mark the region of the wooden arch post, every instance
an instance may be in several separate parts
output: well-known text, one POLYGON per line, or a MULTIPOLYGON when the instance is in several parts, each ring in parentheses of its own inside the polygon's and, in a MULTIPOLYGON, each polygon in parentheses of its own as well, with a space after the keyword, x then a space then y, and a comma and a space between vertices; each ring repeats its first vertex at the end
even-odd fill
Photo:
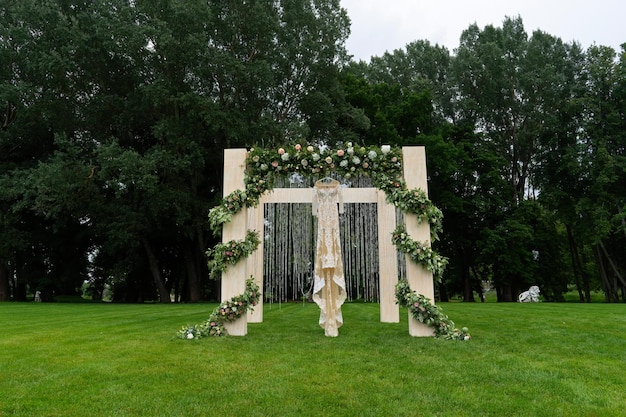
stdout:
MULTIPOLYGON (((247 149, 226 149, 224 153, 224 177, 223 196, 225 197, 237 189, 244 190, 245 186, 244 178, 245 174, 245 168, 247 149)), ((245 281, 249 275, 247 269, 247 262, 241 261, 234 265, 230 265, 222 274, 221 281, 221 302, 226 301, 245 292, 245 281)), ((232 240, 244 240, 248 229, 247 214, 248 209, 244 206, 239 212, 235 214, 230 222, 223 224, 222 235, 222 242, 228 242, 232 240)), ((243 336, 247 334, 247 317, 243 316, 234 322, 224 322, 228 334, 235 336, 243 336)))
MULTIPOLYGON (((422 189, 426 194, 428 193, 426 159, 424 147, 403 147, 403 159, 404 179, 408 189, 422 189)), ((421 265, 419 265, 411 260, 409 255, 405 255, 406 259, 406 270, 407 280, 411 289, 417 293, 425 296, 434 302, 434 293, 433 274, 421 265)), ((414 240, 426 243, 430 246, 430 224, 426 222, 419 223, 416 215, 404 213, 404 216, 407 234, 414 240)), ((434 331, 431 327, 416 320, 409 313, 408 317, 409 327, 409 334, 412 336, 434 336, 434 331)))
MULTIPOLYGON (((245 207, 233 217, 232 221, 223 225, 222 242, 244 239, 248 229, 257 230, 261 235, 260 244, 256 251, 245 260, 229 267, 222 275, 221 301, 225 301, 244 292, 246 279, 252 275, 259 286, 263 290, 263 236, 264 227, 263 208, 265 203, 312 203, 312 193, 310 189, 276 188, 262 196, 257 207, 245 207)), ((396 207, 388 203, 384 192, 375 188, 348 188, 343 190, 343 203, 377 203, 378 217, 380 322, 399 322, 399 308, 395 301, 395 286, 398 280, 397 251, 391 240, 392 233, 396 226, 396 207)), ((420 188, 427 192, 427 185, 425 151, 423 147, 403 147, 404 178, 409 189, 420 188)), ((238 189, 244 189, 245 163, 247 153, 246 149, 226 149, 224 155, 224 197, 238 189)), ((434 300, 433 275, 420 265, 416 264, 407 257, 407 278, 411 289, 434 300)), ((247 323, 263 322, 263 302, 261 297, 258 305, 244 317, 225 325, 229 334, 242 336, 247 334, 247 323)), ((430 242, 430 227, 428 223, 418 224, 417 216, 405 214, 405 221, 408 234, 414 239, 423 242, 430 242)), ((411 336, 434 336, 434 330, 412 318, 409 313, 409 332, 411 336)))

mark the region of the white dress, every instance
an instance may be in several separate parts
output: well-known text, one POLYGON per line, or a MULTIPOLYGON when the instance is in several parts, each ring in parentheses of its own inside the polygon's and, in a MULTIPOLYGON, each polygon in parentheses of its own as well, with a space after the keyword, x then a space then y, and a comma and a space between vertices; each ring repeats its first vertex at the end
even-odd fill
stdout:
POLYGON ((314 278, 313 300, 317 303, 320 308, 319 325, 325 329, 325 336, 338 337, 338 328, 342 326, 343 322, 341 307, 346 298, 346 289, 341 250, 339 223, 339 212, 343 213, 343 204, 341 196, 341 187, 339 182, 335 180, 326 181, 321 179, 314 184, 313 215, 318 217, 318 224, 314 278))

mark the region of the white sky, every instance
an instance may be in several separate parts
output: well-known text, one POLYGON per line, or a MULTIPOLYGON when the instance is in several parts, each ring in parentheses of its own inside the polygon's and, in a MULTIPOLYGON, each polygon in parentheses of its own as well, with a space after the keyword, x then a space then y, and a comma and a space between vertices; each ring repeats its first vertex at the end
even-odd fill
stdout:
POLYGON ((514 17, 520 15, 529 38, 537 28, 566 42, 578 41, 584 49, 593 44, 609 46, 620 52, 620 45, 626 42, 626 1, 622 0, 401 0, 341 0, 342 7, 346 9, 351 20, 351 34, 346 43, 347 50, 355 59, 368 61, 371 56, 380 56, 386 52, 404 48, 406 44, 418 40, 427 40, 431 43, 446 46, 452 55, 458 46, 461 32, 475 22, 481 29, 490 24, 500 27, 507 16, 514 17))

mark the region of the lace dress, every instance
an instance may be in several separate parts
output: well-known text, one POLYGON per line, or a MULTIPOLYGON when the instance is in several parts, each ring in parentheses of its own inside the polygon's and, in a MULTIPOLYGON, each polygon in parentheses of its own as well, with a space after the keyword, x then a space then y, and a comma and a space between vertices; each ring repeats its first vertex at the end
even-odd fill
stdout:
POLYGON ((320 308, 319 325, 325 329, 325 336, 338 337, 338 328, 342 326, 343 322, 341 307, 346 298, 346 289, 341 250, 339 224, 339 213, 343 213, 343 206, 340 183, 335 180, 326 181, 320 180, 315 183, 313 202, 313 215, 317 216, 318 220, 313 298, 320 308))

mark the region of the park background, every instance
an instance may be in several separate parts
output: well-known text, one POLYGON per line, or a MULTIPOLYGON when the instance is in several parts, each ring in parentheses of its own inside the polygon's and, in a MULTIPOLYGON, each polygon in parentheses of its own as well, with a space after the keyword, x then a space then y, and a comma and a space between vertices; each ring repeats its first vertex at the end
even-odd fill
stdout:
POLYGON ((468 25, 454 51, 422 39, 364 62, 352 60, 344 48, 351 22, 338 1, 233 2, 125 1, 63 2, 10 1, 0 15, 0 105, 2 109, 0 140, 0 300, 26 301, 38 290, 46 302, 74 296, 125 302, 194 302, 219 299, 219 282, 209 279, 205 251, 220 240, 209 231, 207 213, 222 197, 223 149, 241 147, 277 148, 297 144, 426 146, 430 199, 444 212, 444 231, 433 247, 450 260, 442 283, 437 286, 437 300, 476 301, 488 287, 499 301, 512 301, 531 285, 539 285, 544 301, 562 301, 571 290, 587 303, 598 290, 604 302, 625 301, 625 195, 626 63, 623 52, 603 45, 582 46, 539 30, 527 34, 521 17, 504 17, 501 25, 468 25))

